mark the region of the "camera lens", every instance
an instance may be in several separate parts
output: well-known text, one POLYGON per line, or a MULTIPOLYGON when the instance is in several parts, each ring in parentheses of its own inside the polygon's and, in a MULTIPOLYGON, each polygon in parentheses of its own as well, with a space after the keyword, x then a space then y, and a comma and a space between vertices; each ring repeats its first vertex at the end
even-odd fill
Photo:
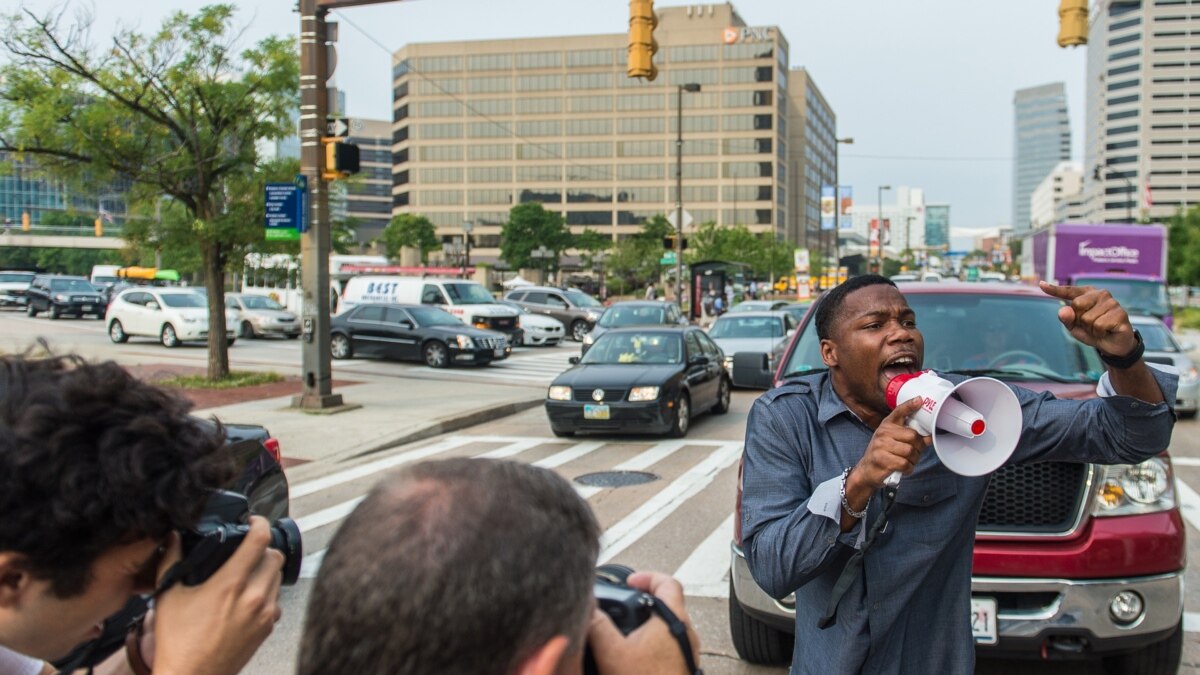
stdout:
POLYGON ((303 556, 302 538, 298 526, 295 521, 290 518, 285 517, 279 519, 271 526, 271 540, 270 547, 280 551, 284 554, 285 560, 282 572, 282 584, 287 585, 292 585, 296 583, 299 577, 303 556))

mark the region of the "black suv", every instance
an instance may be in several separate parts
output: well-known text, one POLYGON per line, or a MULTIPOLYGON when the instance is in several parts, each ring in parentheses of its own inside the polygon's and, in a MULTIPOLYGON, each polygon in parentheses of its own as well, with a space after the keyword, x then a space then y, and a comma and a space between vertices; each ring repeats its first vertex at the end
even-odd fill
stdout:
POLYGON ((89 314, 98 320, 103 319, 106 309, 104 294, 98 290, 84 277, 50 275, 36 275, 27 292, 28 301, 26 306, 27 316, 34 317, 40 312, 47 312, 50 319, 57 319, 64 315, 73 315, 81 318, 89 314))

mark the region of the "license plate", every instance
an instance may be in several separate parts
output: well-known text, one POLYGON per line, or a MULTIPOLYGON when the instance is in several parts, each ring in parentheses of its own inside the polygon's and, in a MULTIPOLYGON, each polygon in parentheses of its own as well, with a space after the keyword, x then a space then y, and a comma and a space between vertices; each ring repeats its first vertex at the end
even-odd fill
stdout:
POLYGON ((494 356, 497 358, 503 358, 506 354, 506 350, 503 348, 498 348, 494 350, 494 356))
POLYGON ((998 640, 997 621, 996 615, 997 605, 995 598, 977 597, 971 597, 971 614, 970 618, 972 633, 976 643, 981 644, 996 644, 998 640))
POLYGON ((610 409, 608 405, 585 404, 584 409, 584 419, 601 420, 606 420, 610 419, 610 409))
POLYGON ((94 307, 95 306, 88 304, 84 304, 82 308, 84 312, 88 312, 93 311, 94 307))

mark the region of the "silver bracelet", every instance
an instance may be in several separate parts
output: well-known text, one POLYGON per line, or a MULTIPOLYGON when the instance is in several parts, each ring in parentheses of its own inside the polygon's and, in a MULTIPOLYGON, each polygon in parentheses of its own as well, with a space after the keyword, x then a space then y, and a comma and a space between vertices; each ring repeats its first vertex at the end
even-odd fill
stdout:
POLYGON ((867 506, 864 506, 863 510, 859 511, 855 511, 849 504, 846 497, 846 482, 851 468, 847 467, 843 472, 841 477, 840 494, 842 507, 848 515, 856 519, 863 519, 867 514, 867 506))

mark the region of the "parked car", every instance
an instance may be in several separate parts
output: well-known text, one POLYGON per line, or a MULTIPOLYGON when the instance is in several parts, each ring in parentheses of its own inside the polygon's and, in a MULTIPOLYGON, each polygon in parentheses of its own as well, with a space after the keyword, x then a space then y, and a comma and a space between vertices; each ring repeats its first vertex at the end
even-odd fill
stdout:
POLYGON ((569 436, 581 431, 665 433, 678 438, 687 435, 692 417, 706 410, 722 415, 729 410, 731 382, 722 365, 724 356, 719 347, 698 327, 637 326, 612 330, 603 334, 582 358, 571 357, 573 367, 557 377, 548 389, 545 407, 553 433, 557 436, 569 436))
POLYGON ((813 303, 811 300, 806 302, 802 302, 790 303, 778 309, 791 314, 798 324, 803 320, 813 303))
POLYGON ((573 340, 581 343, 596 323, 604 311, 603 305, 591 296, 577 289, 563 289, 551 287, 528 286, 506 292, 504 298, 524 307, 535 313, 548 315, 559 321, 566 327, 573 340))
POLYGON ((787 306, 789 302, 782 300, 746 300, 732 306, 728 313, 773 311, 787 306))
POLYGON ((1179 417, 1189 419, 1197 416, 1200 393, 1200 373, 1187 353, 1196 347, 1192 344, 1179 342, 1169 328, 1160 320, 1152 316, 1134 315, 1130 317, 1132 325, 1142 334, 1145 350, 1143 358, 1146 362, 1173 366, 1178 370, 1179 378, 1175 408, 1179 417))
MULTIPOLYGON (((105 318, 109 336, 113 343, 124 343, 131 337, 146 337, 157 338, 165 347, 174 348, 185 342, 207 340, 209 332, 207 300, 205 295, 188 288, 132 287, 121 291, 108 307, 105 318)), ((236 316, 226 312, 226 343, 231 347, 236 341, 236 316)))
POLYGON ((518 311, 518 320, 521 331, 521 345, 536 345, 551 346, 559 344, 564 338, 565 332, 564 324, 551 316, 535 313, 529 309, 515 302, 501 299, 500 303, 509 306, 518 311))
POLYGON ((85 315, 92 315, 99 320, 104 317, 105 305, 103 295, 84 277, 39 274, 33 278, 27 291, 26 311, 28 316, 33 317, 42 312, 46 312, 50 319, 57 319, 63 316, 70 315, 81 318, 85 315))
MULTIPOLYGON (((289 515, 289 487, 283 468, 279 441, 271 436, 267 429, 259 425, 245 424, 223 424, 230 453, 240 470, 236 478, 225 488, 246 496, 249 502, 250 512, 273 521, 289 515)), ((205 424, 213 424, 206 419, 205 424)))
POLYGON ((0 272, 0 306, 11 306, 22 307, 26 306, 28 289, 33 279, 37 275, 33 272, 16 270, 5 270, 0 272))
POLYGON ((347 359, 360 356, 423 361, 430 367, 441 368, 460 363, 482 365, 507 358, 512 352, 504 333, 464 325, 457 317, 437 307, 406 304, 361 304, 331 319, 331 354, 334 359, 347 359))
POLYGON ((295 314, 287 310, 272 298, 260 295, 236 293, 229 293, 225 295, 226 308, 237 313, 237 332, 241 338, 248 339, 270 335, 279 335, 292 339, 299 337, 302 328, 295 314))
MULTIPOLYGON (((721 348, 725 354, 724 365, 732 378, 734 357, 739 352, 759 352, 768 354, 768 364, 771 368, 778 363, 798 325, 798 321, 786 311, 757 311, 727 314, 717 318, 707 333, 721 348)), ((733 382, 734 386, 751 387, 758 383, 741 382, 734 377, 733 382)))
MULTIPOLYGON (((991 476, 977 522, 971 585, 973 611, 992 621, 972 623, 979 655, 1063 659, 1103 659, 1109 673, 1174 673, 1180 662, 1183 634, 1183 587, 1187 546, 1170 457, 1165 453, 1139 464, 1108 466, 1055 462, 1003 466, 991 476)), ((1064 398, 1092 398, 1104 367, 1096 352, 1071 338, 1056 315, 1062 303, 1030 285, 947 283, 908 283, 902 289, 925 337, 924 367, 945 372, 987 376, 1064 398)), ((740 657, 756 663, 784 663, 793 656, 795 594, 778 599, 769 596, 753 581, 743 554, 740 527, 734 526, 729 604, 733 643, 740 657)), ((825 369, 811 312, 796 334, 775 374, 776 383, 825 369)), ((734 507, 740 524, 740 484, 734 507)))
POLYGON ((584 338, 582 344, 582 353, 585 354, 598 338, 610 329, 629 326, 672 325, 688 325, 688 320, 674 303, 667 301, 624 301, 615 303, 605 310, 589 333, 584 338))

